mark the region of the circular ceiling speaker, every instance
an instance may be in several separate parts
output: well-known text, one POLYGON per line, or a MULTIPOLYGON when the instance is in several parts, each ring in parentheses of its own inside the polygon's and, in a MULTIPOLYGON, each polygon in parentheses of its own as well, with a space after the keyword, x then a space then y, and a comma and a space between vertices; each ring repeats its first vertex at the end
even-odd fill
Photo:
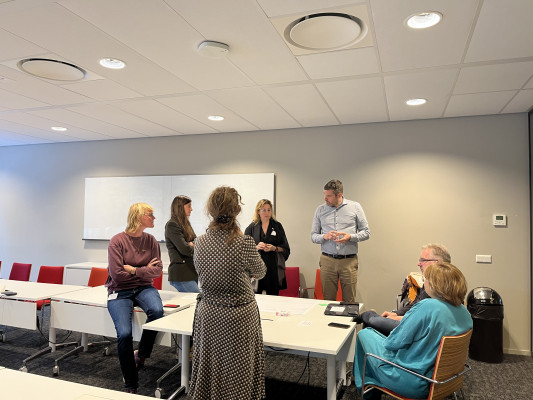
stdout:
POLYGON ((366 36, 368 29, 359 18, 347 14, 337 13, 317 13, 300 18, 290 24, 285 31, 285 37, 290 44, 303 49, 312 50, 320 50, 324 51, 341 49, 352 45, 361 40, 366 36))
POLYGON ((86 71, 76 65, 61 61, 49 59, 35 58, 23 59, 17 63, 18 68, 24 72, 39 77, 52 80, 65 81, 78 81, 83 79, 86 75, 86 71))

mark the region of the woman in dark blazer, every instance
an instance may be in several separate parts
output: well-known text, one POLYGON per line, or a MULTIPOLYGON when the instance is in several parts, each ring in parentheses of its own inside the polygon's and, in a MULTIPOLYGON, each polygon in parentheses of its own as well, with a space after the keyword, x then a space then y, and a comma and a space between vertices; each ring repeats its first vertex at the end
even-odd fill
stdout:
POLYGON ((168 270, 168 279, 170 284, 180 292, 192 292, 199 293, 198 280, 198 275, 195 269, 193 260, 194 246, 193 242, 196 237, 195 233, 189 221, 189 218, 192 211, 192 202, 190 198, 186 196, 176 196, 171 205, 171 217, 165 227, 165 240, 169 255, 170 263, 168 270))
POLYGON ((256 206, 253 221, 245 230, 245 234, 253 237, 258 251, 267 268, 266 276, 258 282, 257 293, 261 293, 265 290, 267 295, 278 295, 280 289, 287 289, 287 284, 284 275, 280 278, 278 275, 278 255, 275 253, 280 253, 284 260, 287 260, 290 254, 290 247, 284 230, 282 224, 275 219, 271 201, 266 199, 261 199, 256 206))

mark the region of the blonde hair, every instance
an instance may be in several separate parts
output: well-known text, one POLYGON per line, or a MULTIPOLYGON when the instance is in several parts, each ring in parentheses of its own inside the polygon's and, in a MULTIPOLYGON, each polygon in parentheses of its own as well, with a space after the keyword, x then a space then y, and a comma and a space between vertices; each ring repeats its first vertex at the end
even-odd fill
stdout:
POLYGON ((226 242, 227 246, 231 244, 235 238, 239 236, 241 232, 239 225, 236 219, 241 211, 241 197, 237 191, 237 190, 231 187, 222 186, 215 189, 211 194, 206 205, 206 210, 208 214, 212 219, 209 225, 209 229, 214 230, 223 230, 229 232, 229 236, 226 242))
POLYGON ((424 272, 424 276, 427 282, 428 282, 435 297, 441 300, 449 303, 453 305, 458 306, 463 303, 467 292, 467 283, 465 278, 461 271, 457 267, 450 263, 444 262, 438 262, 429 265, 424 272))
POLYGON ((153 213, 153 208, 149 205, 145 203, 136 203, 132 205, 131 204, 128 214, 127 222, 126 233, 135 233, 141 224, 141 217, 148 212, 149 213, 153 213))
POLYGON ((261 199, 257 204, 255 208, 255 210, 253 218, 253 222, 257 224, 261 221, 259 213, 262 208, 267 204, 270 205, 272 211, 271 218, 274 220, 276 220, 274 211, 273 206, 271 201, 267 199, 261 199))

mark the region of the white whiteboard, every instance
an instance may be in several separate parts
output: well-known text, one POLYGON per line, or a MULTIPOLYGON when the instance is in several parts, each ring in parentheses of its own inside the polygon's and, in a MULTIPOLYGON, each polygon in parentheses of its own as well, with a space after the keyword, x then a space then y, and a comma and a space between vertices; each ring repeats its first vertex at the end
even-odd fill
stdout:
POLYGON ((235 188, 242 197, 242 211, 238 219, 243 231, 252 220, 256 204, 261 199, 269 199, 274 203, 274 173, 259 173, 255 174, 186 175, 164 176, 111 177, 85 178, 85 198, 83 239, 106 240, 125 229, 127 222, 127 216, 130 206, 135 203, 142 202, 147 203, 153 207, 156 218, 154 228, 146 231, 155 236, 158 241, 164 241, 164 227, 170 216, 170 206, 174 197, 178 195, 185 195, 191 198, 193 209, 190 219, 191 224, 197 235, 203 234, 209 224, 209 220, 205 212, 205 206, 209 196, 216 187, 223 186, 230 186, 235 188))

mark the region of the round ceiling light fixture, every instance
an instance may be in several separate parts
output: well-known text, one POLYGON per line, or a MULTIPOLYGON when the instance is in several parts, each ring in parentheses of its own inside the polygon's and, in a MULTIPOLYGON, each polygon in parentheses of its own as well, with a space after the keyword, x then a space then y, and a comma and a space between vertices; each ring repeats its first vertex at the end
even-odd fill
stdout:
POLYGON ((125 68, 126 64, 121 60, 113 58, 102 58, 104 59, 100 59, 99 64, 104 67, 110 69, 121 69, 125 68))
POLYGON ((208 119, 212 121, 220 121, 224 120, 224 117, 223 116, 215 115, 210 115, 209 117, 208 115, 208 119))
POLYGON ((414 98, 406 101, 406 104, 410 106, 415 106, 422 105, 426 103, 427 103, 427 99, 421 98, 414 98))
POLYGON ((341 49, 352 45, 360 41, 366 36, 368 29, 362 20, 354 16, 341 13, 318 13, 305 16, 294 21, 286 27, 284 34, 285 39, 294 46, 308 50, 319 50, 324 51, 341 49))
POLYGON ((431 27, 437 25, 442 19, 442 14, 438 12, 430 11, 432 12, 425 12, 416 14, 409 17, 406 22, 409 27, 415 29, 423 29, 431 27))
POLYGON ((50 128, 54 131, 58 131, 62 132, 67 131, 67 128, 58 126, 54 126, 50 128))
POLYGON ((84 79, 86 75, 86 71, 83 69, 73 64, 61 61, 51 59, 35 58, 21 59, 17 64, 18 68, 24 72, 39 77, 52 80, 63 81, 78 81, 84 79))

